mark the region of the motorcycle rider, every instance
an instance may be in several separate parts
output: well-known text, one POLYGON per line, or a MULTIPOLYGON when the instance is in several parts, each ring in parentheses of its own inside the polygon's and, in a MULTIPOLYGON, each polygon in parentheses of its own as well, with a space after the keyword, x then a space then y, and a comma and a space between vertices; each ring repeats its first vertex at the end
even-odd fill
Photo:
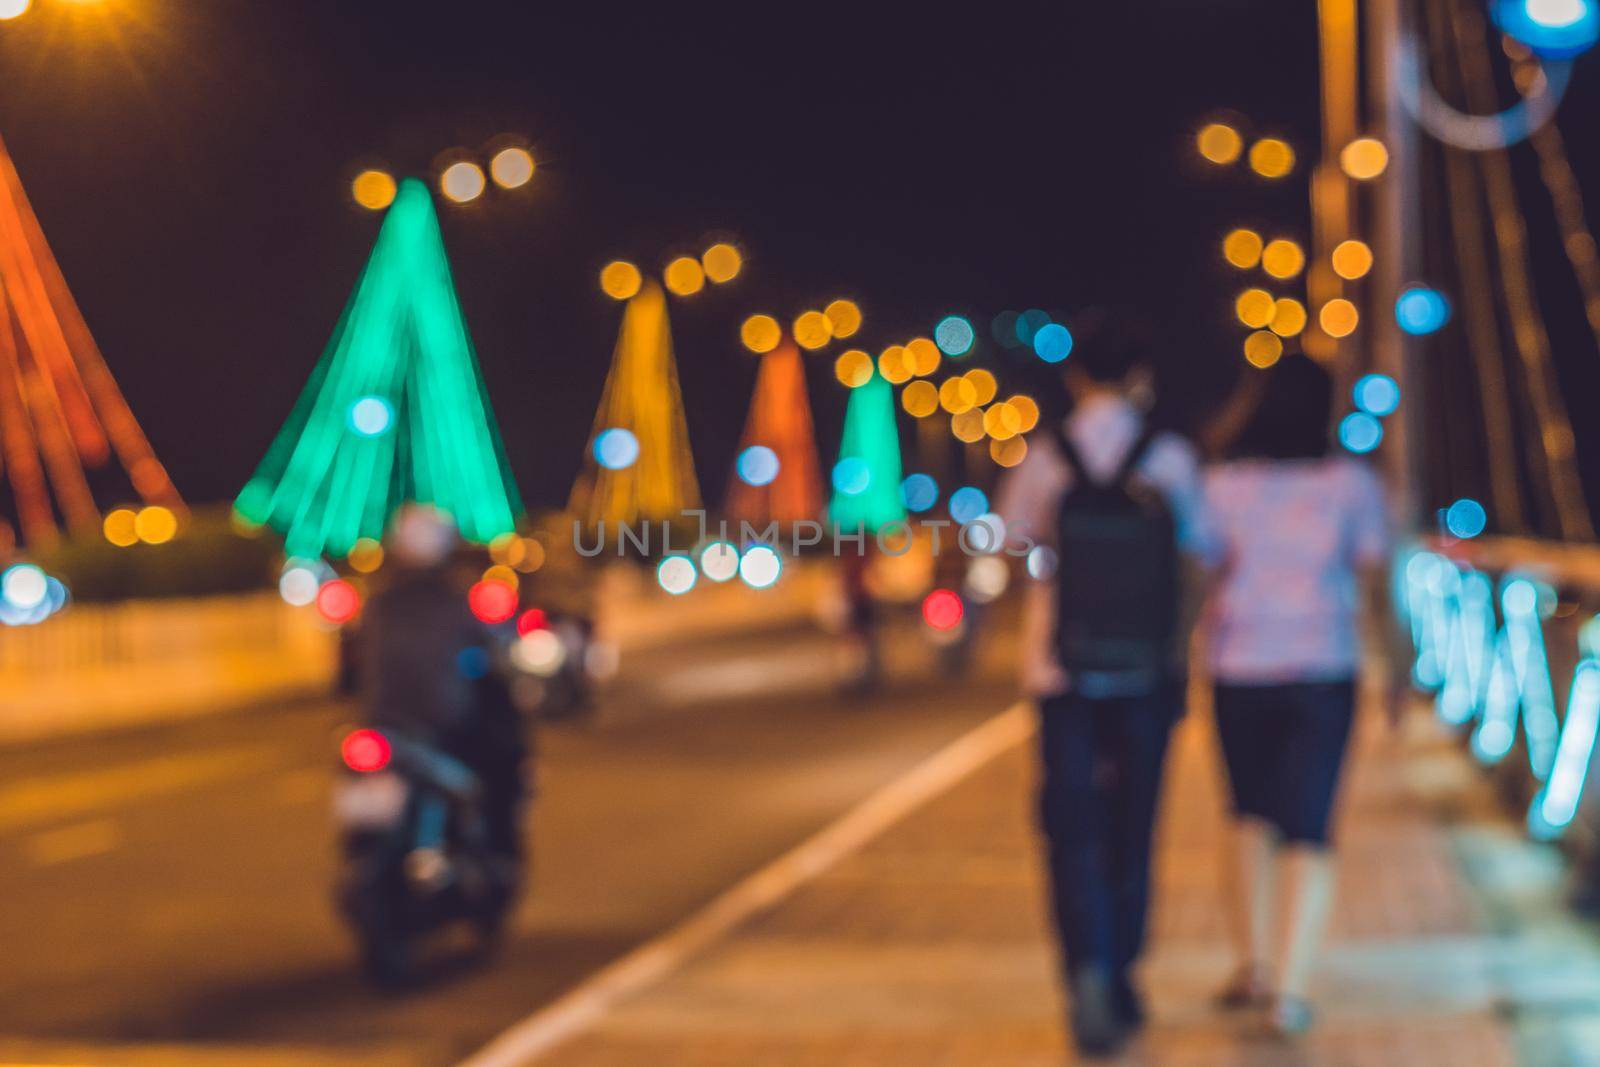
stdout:
POLYGON ((384 583, 363 609, 358 648, 361 705, 366 721, 374 727, 438 749, 466 764, 478 776, 483 830, 492 855, 514 860, 521 856, 520 810, 523 799, 522 762, 529 752, 520 719, 499 669, 504 641, 470 611, 466 584, 452 571, 451 560, 460 538, 449 515, 427 505, 409 504, 396 513, 386 540, 384 583))

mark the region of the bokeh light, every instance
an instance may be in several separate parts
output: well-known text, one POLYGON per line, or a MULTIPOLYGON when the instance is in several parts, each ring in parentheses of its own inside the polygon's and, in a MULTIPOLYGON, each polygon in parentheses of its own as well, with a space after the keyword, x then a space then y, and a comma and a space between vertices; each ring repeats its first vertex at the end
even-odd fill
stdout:
POLYGON ((977 403, 977 388, 963 375, 947 379, 939 388, 939 400, 942 408, 952 414, 960 414, 973 408, 977 403))
POLYGON ((1286 296, 1275 301, 1273 313, 1269 326, 1272 332, 1284 337, 1296 336, 1304 330, 1308 320, 1307 310, 1299 300, 1286 296))
POLYGON ((974 407, 952 416, 951 423, 952 433, 957 439, 970 444, 981 440, 987 435, 984 426, 984 416, 981 409, 974 407))
POLYGON ((1037 403, 1032 397, 1022 394, 1017 394, 1010 398, 1008 402, 1013 409, 1017 412, 1021 420, 1020 433, 1027 433, 1034 429, 1039 420, 1040 410, 1037 403))
POLYGON ((748 317, 741 326, 740 335, 741 341, 747 349, 758 354, 763 354, 774 350, 781 341, 781 328, 775 317, 765 314, 756 314, 748 317))
POLYGON ((817 350, 827 345, 834 335, 831 321, 825 313, 812 310, 803 313, 794 321, 792 333, 796 343, 808 350, 817 350))
POLYGON ((914 376, 923 377, 935 373, 942 362, 942 351, 934 341, 925 337, 916 337, 905 344, 905 364, 914 376))
POLYGON ((657 580, 660 587, 666 592, 672 595, 681 595, 690 591, 697 582, 698 572, 694 563, 687 555, 669 555, 662 559, 657 567, 657 580))
POLYGON ((1351 335, 1359 324, 1359 311, 1354 303, 1344 298, 1336 298, 1327 302, 1319 311, 1319 323, 1324 333, 1331 337, 1341 338, 1351 335))
POLYGON ((837 299, 827 305, 823 313, 828 325, 831 337, 843 339, 853 336, 859 330, 862 323, 862 314, 858 306, 853 301, 846 299, 837 299))
POLYGON ((998 383, 993 373, 983 368, 976 368, 968 371, 965 375, 966 380, 972 385, 975 391, 975 403, 980 406, 989 404, 994 398, 997 392, 998 383))
POLYGON ((1022 419, 1020 413, 1011 407, 1009 403, 1002 402, 991 405, 984 411, 984 426, 986 434, 995 440, 1002 441, 1015 437, 1021 430, 1022 419))
POLYGON ((347 556, 347 561, 352 569, 359 573, 368 574, 377 571, 382 565, 384 557, 384 549, 377 539, 369 537, 361 537, 353 544, 347 556))
POLYGON ((734 545, 725 541, 714 541, 704 547, 700 555, 700 571, 706 578, 714 582, 725 582, 735 577, 738 573, 739 553, 734 545))
POLYGON ((1257 330, 1246 337, 1243 346, 1245 358, 1252 366, 1263 369, 1270 367, 1278 362, 1283 352, 1283 345, 1279 336, 1267 330, 1257 330))
POLYGON ((742 268, 742 256, 736 247, 729 243, 719 242, 711 246, 702 254, 701 263, 705 276, 714 284, 723 284, 729 282, 739 274, 742 268))
POLYGON ((1363 241, 1351 239, 1342 242, 1336 246, 1331 255, 1332 267, 1338 276, 1347 280, 1355 280, 1364 276, 1370 271, 1373 264, 1373 254, 1371 248, 1363 241))
POLYGON ((1375 138, 1363 137, 1352 141, 1340 151, 1340 165, 1345 174, 1355 180, 1369 180, 1382 174, 1389 162, 1389 154, 1385 145, 1375 138))
POLYGON ((128 508, 117 508, 106 514, 102 524, 102 531, 106 540, 113 545, 120 547, 127 547, 137 543, 139 539, 135 528, 135 512, 128 508))
POLYGON ((1553 59, 1571 58, 1586 51, 1600 39, 1600 10, 1592 0, 1495 0, 1490 9, 1496 22, 1503 31, 1542 57, 1553 59))
POLYGON ((856 388, 865 384, 872 378, 874 371, 874 362, 869 354, 859 349, 851 349, 842 353, 835 361, 835 376, 842 384, 850 388, 856 388))
POLYGON ((1037 332, 1052 321, 1047 313, 1039 309, 1028 309, 1020 314, 1017 318, 1014 326, 1014 334, 1019 344, 1032 348, 1037 332))
POLYGON ((1283 140, 1275 138, 1264 138, 1252 145, 1249 152, 1249 162, 1252 169, 1260 176, 1271 179, 1278 179, 1287 175, 1294 169, 1295 155, 1292 148, 1283 140))
POLYGON ((177 517, 172 510, 160 505, 150 505, 140 509, 135 516, 135 532, 140 540, 148 544, 162 544, 171 540, 176 535, 178 527, 177 517))
POLYGON ((516 627, 518 635, 524 637, 537 630, 548 629, 549 621, 546 611, 538 608, 529 608, 517 616, 516 627))
POLYGON ((1462 539, 1472 539, 1483 533, 1487 526, 1487 514, 1482 504, 1472 498, 1463 498, 1455 501, 1445 510, 1445 528, 1451 536, 1462 539))
POLYGON ((739 562, 739 573, 742 580, 752 588, 761 589, 770 587, 776 583, 781 575, 782 561, 777 551, 767 545, 758 544, 750 547, 743 553, 739 562))
POLYGON ((1015 436, 1004 440, 992 439, 989 445, 990 454, 995 463, 1002 467, 1014 467, 1025 458, 1028 448, 1026 439, 1021 436, 1015 436))
POLYGON ((382 170, 370 169, 359 173, 352 183, 352 196, 360 206, 375 211, 387 208, 394 201, 397 191, 397 185, 393 176, 382 170))
POLYGON ((1402 330, 1411 335, 1426 335, 1441 329, 1449 320, 1451 312, 1449 301, 1442 293, 1428 287, 1411 287, 1402 292, 1396 303, 1395 313, 1397 322, 1402 330))
POLYGON ((947 316, 936 325, 934 332, 934 340, 940 351, 949 356, 959 358, 967 355, 972 349, 976 339, 975 332, 969 319, 960 315, 953 314, 947 316))
POLYGON ((473 614, 482 622, 496 624, 510 620, 516 612, 518 604, 517 590, 502 582, 493 580, 480 580, 468 590, 468 605, 473 614))
POLYGON ((1298 275, 1304 267, 1305 261, 1304 251, 1298 243, 1292 240, 1280 238, 1268 243, 1263 250, 1261 263, 1264 271, 1271 276, 1278 279, 1287 279, 1298 275))
POLYGON ((902 406, 907 413, 918 418, 930 416, 940 409, 939 389, 926 380, 917 380, 909 383, 902 392, 901 399, 902 406))
POLYGON ((440 179, 440 189, 444 196, 453 202, 464 203, 474 200, 482 194, 486 185, 485 175, 482 169, 477 163, 469 161, 459 161, 444 169, 440 179))
POLYGON ((621 470, 631 466, 638 459, 640 448, 638 440, 632 432, 624 428, 615 427, 606 429, 596 436, 593 447, 593 454, 597 462, 603 467, 609 470, 621 470))
POLYGON ((361 605, 361 597, 354 585, 343 579, 334 579, 322 585, 315 598, 315 605, 319 614, 326 622, 336 625, 341 625, 355 618, 359 612, 361 605))
POLYGON ((907 510, 914 513, 922 513, 932 508, 937 502, 939 493, 938 484, 934 478, 924 473, 914 473, 904 478, 901 484, 901 495, 902 501, 907 510))
POLYGON ((1240 322, 1253 329, 1266 328, 1271 321, 1275 310, 1275 300, 1270 292, 1259 288, 1250 288, 1241 293, 1235 301, 1235 312, 1240 322))
POLYGON ((948 589, 936 589, 925 596, 922 605, 922 615, 928 625, 937 630, 949 630, 960 624, 964 611, 962 600, 958 593, 948 589))
POLYGON ((1353 398, 1358 408, 1374 416, 1385 417, 1391 414, 1398 408, 1401 396, 1399 387, 1394 378, 1384 374, 1373 373, 1365 375, 1358 380, 1353 388, 1353 398))
POLYGON ((1345 416, 1339 424, 1338 435, 1341 445, 1353 454, 1364 454, 1372 452, 1380 444, 1383 434, 1382 426, 1378 419, 1365 412, 1354 412, 1345 416))
POLYGON ((1210 123, 1203 127, 1197 134, 1196 142, 1198 150, 1202 157, 1215 164, 1226 165, 1233 163, 1238 159, 1243 149, 1243 141, 1238 131, 1225 123, 1210 123))
POLYGON ((1051 322, 1043 325, 1033 333, 1032 344, 1037 356, 1047 363, 1058 363, 1069 357, 1073 347, 1073 338, 1067 327, 1063 324, 1051 322))
POLYGON ((879 374, 893 384, 902 384, 914 376, 914 359, 904 346, 891 345, 880 354, 877 365, 879 374))
POLYGON ((12 608, 23 611, 29 611, 42 605, 49 594, 49 580, 45 572, 35 564, 19 563, 8 567, 0 576, 0 598, 12 608))
POLYGON ((513 568, 505 564, 496 563, 485 569, 481 578, 486 581, 496 581, 515 589, 520 587, 520 578, 513 568))
POLYGON ((317 594, 320 584, 319 576, 308 566, 303 563, 293 563, 285 568, 281 573, 278 585, 280 597, 290 606, 301 607, 312 604, 317 594))
POLYGON ((1017 334, 1017 326, 1020 316, 1014 311, 1006 310, 997 314, 991 322, 991 334, 996 342, 1007 349, 1014 349, 1019 347, 1022 343, 1017 334))
POLYGON ((617 260, 605 265, 600 274, 600 287, 606 295, 618 300, 627 300, 639 292, 642 282, 641 272, 635 264, 624 260, 617 260))
POLYGON ((534 175, 536 165, 533 156, 526 148, 514 146, 502 149, 491 158, 489 167, 490 175, 496 184, 505 189, 517 188, 528 183, 534 175))
POLYGON ((962 525, 972 522, 988 511, 988 498, 982 490, 972 486, 965 486, 955 490, 951 495, 949 501, 949 512, 952 519, 962 525))
POLYGON ((1223 239, 1223 253, 1225 260, 1233 266, 1240 269, 1251 269, 1259 263, 1263 248, 1263 240, 1259 234, 1250 229, 1240 228, 1232 231, 1223 239))
POLYGON ((780 470, 779 458, 774 450, 767 446, 757 444, 744 449, 739 455, 736 462, 737 476, 745 483, 754 486, 765 486, 774 481, 780 470))
POLYGON ((393 422, 393 408, 385 398, 373 395, 369 395, 357 399, 350 406, 347 418, 350 428, 358 435, 364 437, 379 437, 390 429, 393 422))
POLYGON ((832 484, 839 493, 849 496, 859 495, 867 490, 871 483, 871 469, 865 459, 858 457, 846 457, 838 461, 832 471, 832 484))
POLYGON ((347 767, 360 773, 370 773, 382 770, 389 765, 392 754, 392 746, 386 737, 376 729, 363 728, 352 731, 343 738, 340 745, 341 757, 347 767))
POLYGON ((668 263, 663 274, 663 281, 666 288, 675 295, 682 296, 694 295, 704 288, 706 281, 706 275, 699 260, 689 256, 679 256, 668 263))

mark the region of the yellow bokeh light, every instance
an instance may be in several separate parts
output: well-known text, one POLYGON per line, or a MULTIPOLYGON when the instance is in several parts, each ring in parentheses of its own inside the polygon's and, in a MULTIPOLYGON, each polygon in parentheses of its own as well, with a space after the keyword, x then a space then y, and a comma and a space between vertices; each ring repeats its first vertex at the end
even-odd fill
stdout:
POLYGON ((997 392, 998 385, 994 375, 986 369, 976 368, 967 372, 965 377, 972 385, 975 391, 975 403, 980 406, 989 404, 994 398, 997 392))
POLYGON ((1272 295, 1264 289, 1250 288, 1241 293, 1235 303, 1236 314, 1241 323, 1254 329, 1264 328, 1271 322, 1275 306, 1275 301, 1272 295))
POLYGON ((701 263, 706 276, 712 283, 723 284, 737 276, 742 268, 742 256, 736 247, 726 242, 719 242, 711 246, 702 254, 701 263))
POLYGON ((902 346, 894 345, 887 348, 881 353, 877 364, 879 373, 891 383, 902 384, 914 376, 914 369, 907 349, 902 346))
POLYGON ((793 337, 800 346, 809 350, 816 350, 826 346, 833 336, 832 325, 829 319, 822 311, 807 311, 800 315, 793 324, 793 337))
POLYGON ((663 281, 668 291, 679 296, 688 296, 699 292, 705 287, 706 275, 699 261, 690 256, 681 256, 672 260, 664 270, 663 281))
POLYGON ((1273 313, 1269 326, 1272 332, 1282 337, 1288 337, 1298 335, 1305 329, 1308 319, 1307 311, 1302 303, 1297 299, 1285 297, 1277 300, 1274 305, 1273 313))
POLYGON ((939 389, 940 403, 944 410, 954 415, 969 411, 977 405, 977 390, 965 376, 958 376, 947 379, 939 389))
POLYGON ((952 416, 951 427, 953 435, 963 442, 970 443, 982 440, 986 435, 983 412, 976 407, 952 416))
POLYGON ((135 531, 138 539, 150 544, 161 544, 171 540, 177 532, 177 519, 173 512, 167 508, 159 505, 152 505, 140 509, 135 518, 135 531))
POLYGON ((1342 278, 1349 280, 1359 279, 1369 272, 1373 264, 1373 254, 1369 246, 1360 240, 1351 239, 1340 243, 1332 252, 1331 260, 1334 271, 1342 278))
POLYGON ((510 567, 503 564, 495 564, 483 571, 482 580, 496 582, 508 586, 514 590, 520 586, 520 576, 510 567))
POLYGON ((363 574, 372 573, 381 567, 384 557, 384 551, 379 541, 369 537, 358 538, 352 546, 347 556, 347 561, 353 570, 363 574))
POLYGON ((1009 398, 1008 403, 1017 413, 1021 421, 1018 432, 1025 433, 1032 431, 1036 426, 1039 420, 1040 412, 1037 402, 1027 395, 1019 394, 1009 398))
POLYGON ((1014 467, 1025 458, 1028 447, 1026 440, 1018 435, 1004 440, 994 439, 990 441, 989 447, 991 458, 1002 467, 1014 467))
POLYGON ((520 561, 525 551, 524 539, 513 533, 508 532, 495 537, 489 544, 488 549, 490 557, 495 563, 514 566, 520 561))
POLYGON ((1331 337, 1342 338, 1352 334, 1359 323, 1359 311, 1351 301, 1343 298, 1337 298, 1326 303, 1319 312, 1319 322, 1323 331, 1331 337))
POLYGON ((907 385, 901 395, 902 406, 908 414, 920 418, 934 414, 939 408, 939 391, 932 383, 925 380, 915 380, 907 385))
POLYGON ((618 259, 606 265, 602 270, 600 276, 600 287, 605 294, 617 300, 626 300, 637 294, 642 284, 642 276, 637 266, 630 262, 618 259))
POLYGON ((31 5, 31 0, 0 0, 0 21, 14 19, 25 13, 31 5))
POLYGON ((984 411, 984 428, 987 435, 997 440, 1006 440, 1017 435, 1021 430, 1022 419, 1020 414, 1005 401, 991 406, 984 411))
POLYGON ((128 547, 138 542, 139 538, 136 528, 136 516, 133 510, 126 508, 118 508, 108 513, 103 519, 103 534, 108 542, 119 547, 128 547))
POLYGON ((1266 273, 1275 278, 1287 279, 1298 275, 1304 267, 1305 260, 1304 251, 1298 243, 1292 240, 1279 238, 1269 242, 1263 250, 1261 263, 1266 273))
POLYGON ((913 338, 906 345, 908 366, 916 376, 922 377, 930 375, 936 372, 942 360, 942 353, 931 339, 924 337, 913 338))
POLYGON ((520 147, 507 147, 496 153, 490 161, 490 176, 502 188, 510 189, 519 187, 531 180, 535 171, 535 160, 527 149, 520 147))
POLYGON ((872 378, 874 370, 874 361, 868 353, 859 349, 851 349, 842 353, 835 362, 835 375, 840 382, 851 389, 865 384, 872 378))
POLYGON ((1202 127, 1197 136, 1197 147, 1201 155, 1210 162, 1220 165, 1231 164, 1237 160, 1243 148, 1243 141, 1237 130, 1230 126, 1222 123, 1212 123, 1202 127))
POLYGON ((484 191, 486 184, 484 172, 477 163, 469 161, 461 161, 451 165, 444 170, 440 179, 440 188, 444 196, 457 203, 466 203, 478 198, 484 191))
POLYGON ((514 565, 517 570, 524 573, 532 573, 538 571, 544 564, 546 560, 546 550, 540 541, 530 537, 521 538, 523 546, 522 558, 514 565))
POLYGON ((1253 366, 1264 369, 1278 362, 1283 352, 1282 340, 1275 334, 1265 330, 1259 330, 1249 335, 1244 341, 1244 354, 1247 361, 1253 366))
POLYGON ((1231 231, 1225 238, 1223 244, 1224 258, 1232 265, 1240 269, 1249 269, 1255 267, 1260 261, 1263 248, 1263 241, 1260 235, 1252 230, 1242 228, 1231 231))
POLYGON ((775 317, 764 314, 755 314, 747 318, 741 326, 740 334, 742 343, 752 352, 762 354, 772 351, 781 342, 781 328, 775 317))
POLYGON ((1293 170, 1295 159, 1294 151, 1286 142, 1276 138, 1266 138, 1256 142, 1251 148, 1249 154, 1249 162, 1252 169, 1260 176, 1271 179, 1281 178, 1287 175, 1293 170))
POLYGON ((352 182, 352 195, 359 205, 370 210, 381 210, 388 207, 396 196, 397 186, 394 178, 383 170, 369 169, 360 173, 352 182))
POLYGON ((838 299, 829 303, 823 312, 830 325, 832 337, 847 338, 854 335, 860 328, 863 318, 860 309, 854 302, 847 299, 838 299))
POLYGON ((1340 165, 1345 174, 1355 180, 1369 180, 1382 174, 1388 165, 1389 154, 1385 145, 1375 138, 1363 137, 1355 140, 1346 145, 1340 153, 1340 165))

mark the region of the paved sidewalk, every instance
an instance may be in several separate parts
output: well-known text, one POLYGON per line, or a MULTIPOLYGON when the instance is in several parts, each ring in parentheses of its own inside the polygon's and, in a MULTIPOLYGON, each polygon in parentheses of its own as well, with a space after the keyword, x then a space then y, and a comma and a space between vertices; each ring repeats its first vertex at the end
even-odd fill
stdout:
MULTIPOLYGON (((1592 935, 1559 913, 1559 867, 1495 814, 1481 780, 1421 714, 1403 741, 1370 719, 1362 725, 1342 809, 1343 868, 1338 910, 1318 989, 1319 1027, 1298 1045, 1273 1041, 1207 1008, 1207 998, 1228 970, 1213 861, 1224 801, 1207 717, 1191 715, 1176 738, 1160 838, 1159 896, 1145 977, 1153 1008, 1152 1026, 1123 1062, 1168 1067, 1275 1067, 1279 1065, 1533 1067, 1594 1063, 1600 952, 1592 935), (1462 871, 1471 868, 1487 891, 1470 887, 1462 871)), ((848 1067, 855 1065, 1044 1065, 1070 1062, 1031 826, 1032 752, 1026 745, 1008 752, 671 976, 539 1062, 563 1066, 848 1067)))

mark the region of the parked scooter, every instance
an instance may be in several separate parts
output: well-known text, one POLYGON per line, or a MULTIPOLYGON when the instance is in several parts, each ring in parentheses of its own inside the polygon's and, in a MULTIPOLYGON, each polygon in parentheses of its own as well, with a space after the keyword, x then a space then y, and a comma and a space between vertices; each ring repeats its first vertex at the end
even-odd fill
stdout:
POLYGON ((492 845, 479 779, 466 764, 434 747, 386 731, 364 728, 348 732, 340 745, 344 774, 334 794, 335 816, 341 830, 344 863, 337 891, 339 906, 359 942, 364 967, 371 980, 386 986, 403 985, 415 977, 416 944, 422 936, 455 922, 469 922, 487 949, 496 943, 521 883, 521 863, 492 845))

